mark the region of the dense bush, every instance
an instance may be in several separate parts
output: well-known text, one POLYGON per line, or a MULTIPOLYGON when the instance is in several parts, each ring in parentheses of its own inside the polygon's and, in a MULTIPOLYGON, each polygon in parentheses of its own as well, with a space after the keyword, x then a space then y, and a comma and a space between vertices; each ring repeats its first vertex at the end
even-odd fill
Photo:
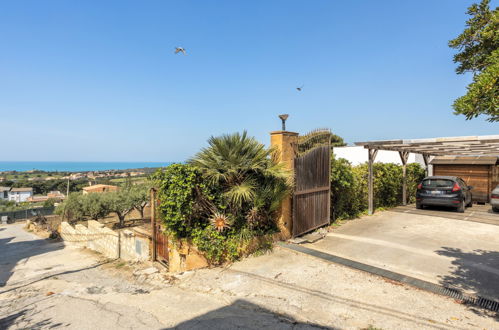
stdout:
MULTIPOLYGON (((331 170, 332 210, 336 219, 347 219, 357 217, 367 210, 368 202, 368 164, 362 164, 354 167, 346 160, 341 158, 337 159, 333 157, 331 163, 331 170)), ((393 207, 402 203, 402 166, 391 163, 374 163, 373 169, 374 177, 374 204, 376 208, 393 207)), ((407 188, 408 202, 415 202, 416 185, 424 178, 425 172, 423 168, 418 164, 413 163, 407 165, 407 188)))
POLYGON ((169 166, 158 170, 152 177, 158 190, 159 208, 162 220, 170 234, 178 238, 184 238, 191 237, 193 230, 197 228, 205 228, 208 224, 212 209, 216 207, 223 208, 219 201, 216 191, 215 185, 208 186, 204 181, 202 177, 201 172, 191 165, 181 164, 173 164, 169 166))
POLYGON ((244 133, 212 137, 209 141, 209 146, 205 148, 186 164, 174 164, 157 171, 153 176, 158 192, 160 214, 168 232, 178 238, 192 241, 205 255, 211 263, 216 264, 237 259, 246 254, 268 245, 263 238, 277 231, 276 214, 282 200, 289 191, 288 172, 274 161, 273 152, 244 133))

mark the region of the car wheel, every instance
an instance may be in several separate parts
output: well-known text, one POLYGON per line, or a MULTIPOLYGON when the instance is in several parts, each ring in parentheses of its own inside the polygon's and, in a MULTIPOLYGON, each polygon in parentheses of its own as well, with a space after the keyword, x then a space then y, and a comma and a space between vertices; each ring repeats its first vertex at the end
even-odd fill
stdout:
POLYGON ((422 205, 418 203, 416 203, 416 209, 423 209, 423 205, 422 205))
POLYGON ((457 212, 462 213, 464 213, 465 209, 465 203, 463 200, 458 207, 457 210, 457 212))
POLYGON ((473 206, 473 202, 471 200, 470 203, 466 206, 468 207, 472 207, 473 206))
POLYGON ((491 209, 495 212, 499 212, 499 208, 494 207, 491 209))

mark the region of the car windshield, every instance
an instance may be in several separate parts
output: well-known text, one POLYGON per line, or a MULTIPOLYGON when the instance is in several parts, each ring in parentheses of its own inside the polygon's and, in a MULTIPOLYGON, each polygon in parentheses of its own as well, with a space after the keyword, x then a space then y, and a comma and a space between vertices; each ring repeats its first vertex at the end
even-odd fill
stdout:
POLYGON ((442 188, 453 187, 454 183, 452 180, 444 179, 427 179, 423 181, 423 187, 428 188, 442 188))

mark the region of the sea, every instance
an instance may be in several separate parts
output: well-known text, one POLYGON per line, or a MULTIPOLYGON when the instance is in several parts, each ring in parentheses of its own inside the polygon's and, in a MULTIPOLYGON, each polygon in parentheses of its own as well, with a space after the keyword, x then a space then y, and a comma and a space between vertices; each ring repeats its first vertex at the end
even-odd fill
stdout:
POLYGON ((163 167, 172 164, 172 162, 67 162, 45 161, 0 161, 0 172, 5 171, 16 171, 21 172, 33 170, 49 171, 70 172, 100 171, 109 170, 123 170, 128 169, 151 168, 163 167))

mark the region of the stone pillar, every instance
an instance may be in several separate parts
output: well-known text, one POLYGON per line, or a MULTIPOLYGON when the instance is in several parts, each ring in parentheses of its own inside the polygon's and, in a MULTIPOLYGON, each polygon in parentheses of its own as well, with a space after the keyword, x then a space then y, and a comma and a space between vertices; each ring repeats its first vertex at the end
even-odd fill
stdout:
MULTIPOLYGON (((271 137, 271 146, 276 148, 279 151, 278 156, 278 161, 281 163, 294 174, 294 163, 295 153, 294 149, 298 140, 298 133, 286 131, 275 131, 270 133, 271 137)), ((289 239, 292 235, 292 193, 288 197, 283 200, 279 214, 278 222, 278 226, 280 230, 280 237, 283 239, 289 239)))

